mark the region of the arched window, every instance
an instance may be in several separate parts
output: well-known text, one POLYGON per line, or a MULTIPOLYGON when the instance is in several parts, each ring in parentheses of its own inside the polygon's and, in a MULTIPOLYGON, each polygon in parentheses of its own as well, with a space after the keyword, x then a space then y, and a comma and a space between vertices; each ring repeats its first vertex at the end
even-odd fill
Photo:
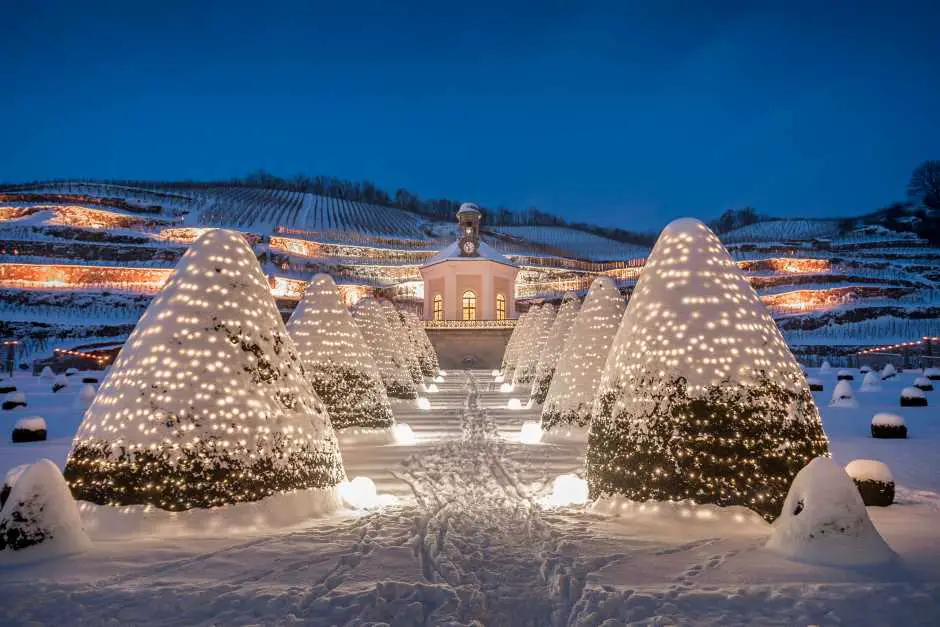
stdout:
POLYGON ((496 320, 506 320, 506 297, 502 294, 497 294, 496 299, 496 320))
POLYGON ((442 321, 444 318, 443 303, 443 299, 441 294, 436 294, 433 298, 433 315, 432 317, 434 321, 442 321))
POLYGON ((476 294, 472 291, 468 290, 463 293, 462 302, 463 320, 476 320, 476 294))

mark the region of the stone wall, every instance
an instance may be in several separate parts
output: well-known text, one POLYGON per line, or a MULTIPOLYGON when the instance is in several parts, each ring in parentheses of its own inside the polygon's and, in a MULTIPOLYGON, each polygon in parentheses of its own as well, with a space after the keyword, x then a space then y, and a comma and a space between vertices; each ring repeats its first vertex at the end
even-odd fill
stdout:
POLYGON ((499 369, 504 352, 513 328, 494 328, 492 329, 427 329, 428 335, 437 353, 440 366, 443 370, 472 369, 499 369))

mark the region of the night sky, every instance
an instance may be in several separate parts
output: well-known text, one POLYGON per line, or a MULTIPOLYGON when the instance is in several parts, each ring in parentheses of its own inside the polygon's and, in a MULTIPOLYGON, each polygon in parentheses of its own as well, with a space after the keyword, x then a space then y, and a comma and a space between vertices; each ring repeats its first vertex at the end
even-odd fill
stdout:
POLYGON ((261 3, 160 2, 156 3, 4 2, 0 35, 0 182, 69 177, 173 179, 227 178, 261 168, 286 176, 300 172, 372 180, 392 191, 401 185, 424 197, 444 197, 521 209, 532 205, 570 218, 629 228, 652 229, 681 214, 713 219, 725 208, 750 205, 767 214, 819 217, 865 212, 903 198, 907 179, 920 160, 940 157, 940 2, 666 2, 572 3, 333 2, 288 4, 272 0, 261 3))

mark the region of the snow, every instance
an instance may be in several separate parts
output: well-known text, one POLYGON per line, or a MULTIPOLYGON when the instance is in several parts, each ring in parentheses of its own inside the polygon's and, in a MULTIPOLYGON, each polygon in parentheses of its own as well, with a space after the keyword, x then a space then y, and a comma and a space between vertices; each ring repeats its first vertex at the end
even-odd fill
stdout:
POLYGON ((549 330, 548 337, 540 351, 534 380, 532 386, 532 397, 539 403, 544 402, 560 356, 569 337, 580 308, 580 302, 574 292, 568 292, 564 296, 549 330))
POLYGON ((535 304, 525 313, 514 331, 513 336, 518 333, 518 338, 512 352, 507 358, 503 374, 507 384, 514 385, 514 377, 516 369, 525 363, 529 356, 529 352, 536 339, 542 306, 535 304))
POLYGON ((901 392, 901 398, 921 399, 925 399, 926 395, 924 391, 916 387, 910 386, 903 388, 901 392))
POLYGON ((854 379, 854 374, 850 371, 846 369, 840 369, 837 374, 837 378, 842 378, 850 380, 854 379))
POLYGON ((853 479, 859 481, 875 481, 885 483, 893 483, 894 479, 888 466, 879 460, 859 459, 850 462, 845 468, 845 472, 853 479))
POLYGON ((381 305, 373 297, 365 297, 358 301, 352 311, 353 318, 360 330, 374 358, 389 397, 395 399, 417 399, 417 389, 409 371, 407 359, 402 354, 399 346, 394 342, 397 335, 393 335, 386 315, 381 305))
POLYGON ((543 433, 539 422, 530 420, 523 423, 520 430, 519 441, 525 444, 538 444, 542 439, 543 433))
POLYGON ((52 381, 55 377, 54 373, 49 366, 45 366, 42 370, 40 376, 43 380, 52 381))
POLYGON ((886 426, 905 426, 905 421, 901 416, 892 413, 882 412, 874 415, 871 421, 871 425, 886 426))
POLYGON ((523 349, 517 361, 513 377, 513 385, 515 386, 531 384, 535 378, 540 356, 547 342, 556 314, 555 307, 550 303, 545 303, 534 316, 527 340, 523 345, 523 349))
POLYGON ((596 389, 615 334, 620 325, 625 307, 624 300, 613 281, 607 277, 599 277, 593 281, 573 325, 569 338, 562 352, 543 407, 542 418, 543 430, 548 431, 573 423, 578 426, 590 424, 596 389))
POLYGON ((858 403, 855 399, 850 382, 845 380, 839 380, 832 392, 832 396, 829 404, 833 407, 850 408, 858 407, 858 403))
POLYGON ((374 481, 367 477, 358 476, 349 481, 341 483, 339 487, 339 493, 344 503, 352 509, 363 510, 375 509, 394 502, 394 497, 390 495, 379 495, 374 481))
POLYGON ((507 257, 486 243, 481 241, 477 250, 478 256, 463 256, 461 253, 459 239, 445 247, 421 266, 423 268, 447 261, 473 262, 483 259, 514 267, 519 267, 507 257))
POLYGON ((934 380, 940 379, 940 368, 925 368, 923 375, 929 379, 934 380))
POLYGON ((5 395, 4 400, 10 403, 21 403, 25 404, 27 400, 26 394, 21 391, 17 391, 13 392, 10 392, 5 395))
POLYGON ((885 365, 881 372, 881 379, 888 379, 892 377, 896 376, 897 372, 896 368, 891 363, 885 365))
POLYGON ((914 386, 918 387, 925 386, 931 386, 933 385, 931 380, 925 376, 921 377, 917 377, 914 381, 914 386))
POLYGON ((790 559, 817 564, 843 566, 855 566, 880 564, 894 560, 896 556, 873 525, 855 485, 843 469, 833 459, 820 457, 813 460, 797 474, 784 503, 781 515, 774 523, 772 534, 767 543, 768 548, 790 559))
POLYGON ((860 392, 868 392, 879 391, 881 388, 881 377, 873 372, 870 371, 865 374, 862 385, 860 388, 860 392))
POLYGON ((47 430, 45 419, 39 416, 31 416, 29 417, 21 418, 17 420, 14 426, 14 429, 28 430, 32 431, 43 430, 47 430))
POLYGON ((831 372, 831 367, 828 361, 823 361, 821 365, 819 370, 821 375, 822 374, 827 374, 831 372))
POLYGON ((553 483, 551 495, 542 502, 548 507, 561 507, 573 505, 583 505, 589 501, 589 491, 587 481, 575 474, 567 473, 556 478, 553 483))
POLYGON ((53 461, 42 459, 26 467, 14 480, 10 494, 0 513, 0 562, 32 560, 81 552, 89 548, 89 540, 83 529, 78 510, 59 469, 53 461))
POLYGON ((392 426, 391 431, 393 441, 398 444, 411 445, 416 443, 416 437, 409 424, 403 423, 397 423, 392 426))
POLYGON ((93 401, 96 395, 96 390, 93 384, 84 384, 81 388, 78 397, 80 404, 84 407, 88 407, 93 401))
POLYGON ((522 238, 538 245, 547 246, 557 250, 557 252, 581 259, 600 261, 609 260, 618 260, 644 257, 650 252, 648 247, 620 242, 586 232, 564 227, 540 226, 491 227, 495 232, 522 238))

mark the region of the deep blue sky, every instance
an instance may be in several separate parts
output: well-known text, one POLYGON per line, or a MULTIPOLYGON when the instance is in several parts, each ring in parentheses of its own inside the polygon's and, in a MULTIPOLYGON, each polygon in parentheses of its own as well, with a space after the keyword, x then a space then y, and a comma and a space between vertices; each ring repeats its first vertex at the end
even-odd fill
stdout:
POLYGON ((708 0, 596 3, 559 3, 349 2, 288 4, 270 0, 262 3, 208 2, 5 2, 0 40, 0 182, 53 177, 214 178, 240 175, 260 167, 286 176, 299 172, 371 179, 390 188, 405 186, 424 197, 441 196, 520 209, 532 205, 573 218, 632 228, 656 228, 680 214, 712 218, 725 208, 751 205, 773 215, 841 215, 870 210, 902 197, 909 173, 921 160, 940 157, 940 2, 713 2, 708 0))

